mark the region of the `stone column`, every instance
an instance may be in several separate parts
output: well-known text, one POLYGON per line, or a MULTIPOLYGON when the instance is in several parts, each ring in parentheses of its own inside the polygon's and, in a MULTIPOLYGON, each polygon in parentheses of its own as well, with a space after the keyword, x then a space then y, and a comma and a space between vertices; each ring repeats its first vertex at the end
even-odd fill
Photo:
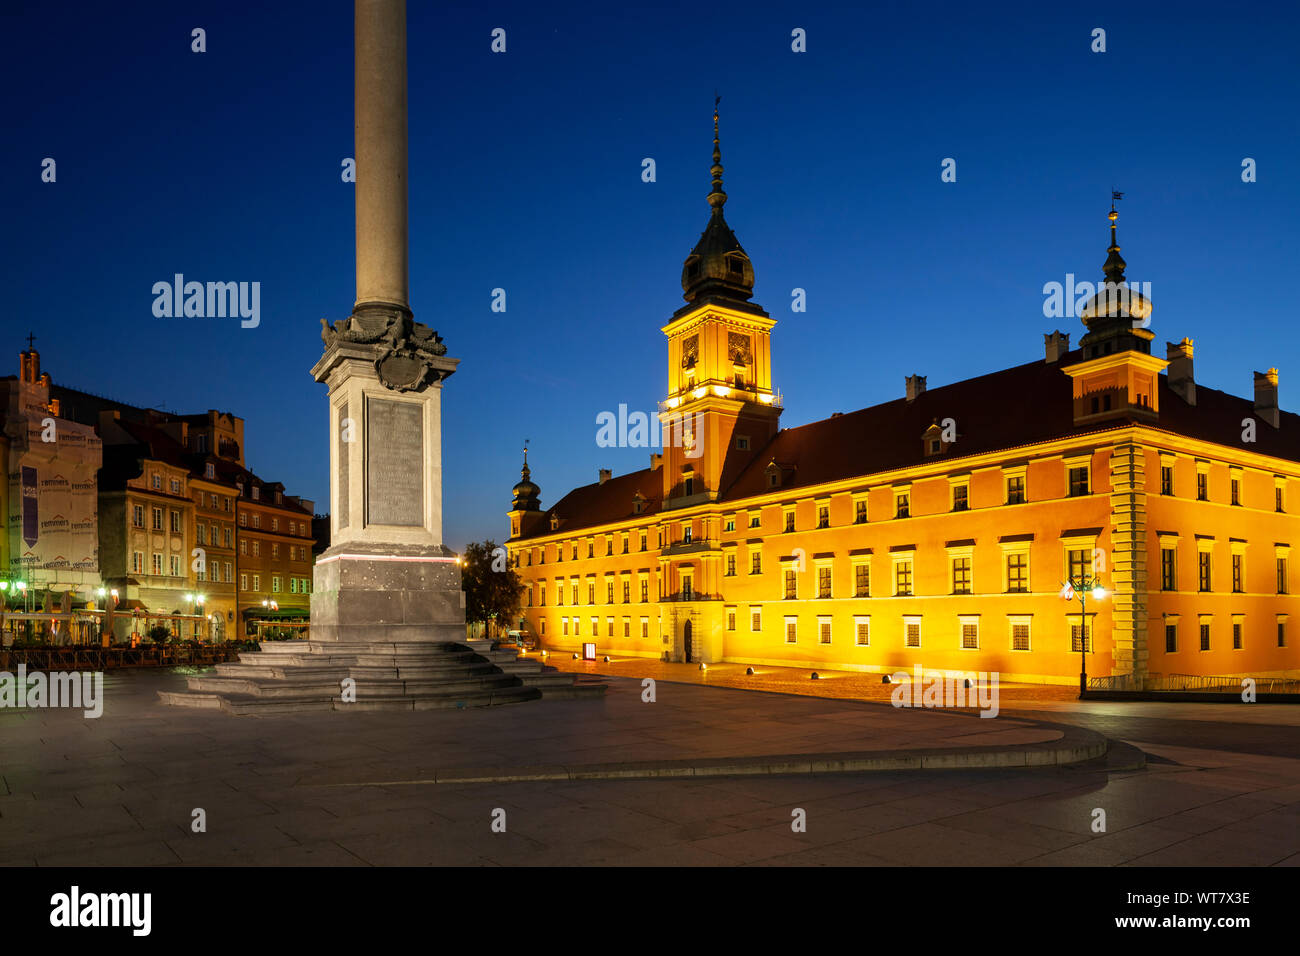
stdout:
POLYGON ((372 306, 409 310, 408 221, 408 146, 405 0, 356 0, 355 8, 356 298, 354 312, 363 312, 372 306))
POLYGON ((408 294, 406 41, 404 0, 355 0, 356 48, 357 301, 348 319, 321 325, 325 352, 312 370, 313 378, 328 386, 331 484, 331 545, 317 560, 311 604, 311 640, 354 644, 466 640, 460 568, 442 538, 441 388, 456 366, 435 330, 413 320, 408 294))

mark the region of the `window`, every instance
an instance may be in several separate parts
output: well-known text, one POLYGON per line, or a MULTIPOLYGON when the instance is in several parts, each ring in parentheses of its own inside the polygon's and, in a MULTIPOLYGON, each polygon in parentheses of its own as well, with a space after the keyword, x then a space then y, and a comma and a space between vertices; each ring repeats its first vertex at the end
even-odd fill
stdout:
POLYGON ((1067 580, 1079 587, 1086 581, 1091 569, 1091 555, 1086 549, 1068 549, 1067 554, 1067 580))
POLYGON ((179 555, 169 555, 169 573, 173 576, 181 576, 181 560, 179 555))
POLYGON ((726 609, 726 630, 733 633, 736 629, 736 611, 734 607, 730 607, 726 609))
POLYGON ((1170 465, 1162 465, 1160 469, 1160 487, 1162 495, 1173 496, 1173 467, 1170 465))
POLYGON ((224 572, 224 580, 228 583, 233 581, 232 566, 230 562, 223 562, 224 572))
MULTIPOLYGON (((745 451, 749 450, 750 445, 748 436, 737 436, 735 441, 736 449, 741 451, 745 451)), ((738 387, 743 387, 743 376, 738 374, 736 378, 736 383, 738 387)))
POLYGON ((1165 652, 1171 654, 1177 652, 1177 624, 1165 624, 1165 652))
POLYGON ((623 617, 623 638, 630 638, 631 634, 631 617, 623 617))
POLYGON ((644 603, 648 602, 648 577, 644 575, 640 579, 640 601, 644 603))
POLYGON ((969 486, 966 484, 953 485, 952 492, 952 511, 957 512, 969 510, 969 486))
POLYGON ((1095 650, 1092 642, 1092 630, 1091 625, 1085 626, 1077 624, 1071 624, 1071 649, 1073 653, 1079 653, 1083 652, 1082 644, 1086 642, 1086 648, 1087 652, 1092 652, 1095 650))
POLYGON ((557 581, 556 585, 557 589, 556 593, 557 597, 556 602, 557 606, 564 606, 564 585, 563 581, 557 581))
POLYGON ((169 514, 170 520, 170 532, 178 534, 182 532, 181 519, 181 512, 172 509, 169 514))
POLYGON ((172 478, 169 483, 169 487, 172 494, 180 494, 181 490, 181 483, 178 479, 172 478))
POLYGON ((241 527, 247 527, 247 514, 242 512, 238 516, 238 522, 241 527))
POLYGON ((196 544, 202 546, 207 545, 206 534, 206 527, 200 524, 196 526, 196 544))
POLYGON ((1232 622, 1233 648, 1237 650, 1242 649, 1243 643, 1243 639, 1244 621, 1238 618, 1234 618, 1232 622))
POLYGON ((1207 592, 1211 590, 1212 577, 1211 572, 1211 553, 1208 551, 1200 551, 1198 554, 1198 587, 1201 592, 1207 592))
POLYGON ((1208 473, 1202 470, 1197 473, 1197 499, 1201 501, 1208 501, 1208 473))
POLYGON ((735 532, 735 521, 734 517, 729 517, 725 519, 724 526, 724 532, 735 532))
POLYGON ((240 555, 247 555, 248 551, 248 538, 244 538, 240 540, 240 555))
POLYGON ((137 551, 132 552, 132 572, 143 574, 144 570, 143 552, 137 551))
POLYGON ((613 535, 607 537, 606 542, 606 556, 612 556, 613 552, 613 535))
POLYGON ((1024 475, 1007 476, 1006 483, 1006 503, 1009 505, 1021 504, 1025 503, 1025 479, 1024 475))
POLYGON ((290 578, 290 593, 296 594, 298 590, 298 578, 290 578))
POLYGON ((622 603, 630 603, 630 589, 631 583, 629 578, 625 576, 622 582, 622 603))
POLYGON ((622 554, 629 554, 629 545, 630 535, 625 532, 622 536, 622 554))
POLYGON ((869 617, 854 617, 855 629, 855 644, 858 646, 870 646, 870 621, 869 617))
POLYGON ((854 501, 855 514, 854 521, 855 524, 863 524, 867 523, 867 500, 864 498, 854 501))
POLYGON ((578 607, 579 601, 579 586, 576 581, 572 581, 570 586, 571 600, 571 604, 578 607))
POLYGON ((161 553, 153 552, 151 555, 151 572, 155 575, 161 575, 163 572, 163 557, 161 553))
POLYGON ((726 554, 725 561, 725 576, 730 577, 736 575, 736 556, 734 552, 726 554))
POLYGON ((1240 493, 1240 486, 1241 484, 1240 477, 1234 474, 1230 478, 1230 504, 1236 506, 1241 506, 1240 493))
POLYGON ((750 516, 749 523, 749 528, 760 528, 761 516, 756 513, 750 516))
POLYGON ((594 557, 594 541, 590 539, 588 541, 588 557, 589 559, 594 557))
POLYGON ((228 549, 233 547, 233 530, 229 527, 225 527, 222 531, 223 546, 228 549))
POLYGON ((641 638, 645 639, 649 637, 649 617, 640 617, 640 634, 641 638))
POLYGON ((820 505, 817 510, 818 520, 817 529, 824 529, 830 527, 829 514, 829 507, 825 505, 820 505))
POLYGON ((952 558, 952 594, 971 594, 971 558, 966 556, 952 558))
POLYGON ((547 591, 545 581, 538 581, 538 598, 539 606, 544 607, 546 606, 546 601, 547 591))
POLYGON ((832 642, 832 619, 829 617, 818 617, 818 629, 819 643, 823 645, 830 645, 832 642))
POLYGON ((793 617, 785 617, 785 641, 788 645, 797 643, 797 618, 793 617))
POLYGON ((685 575, 682 579, 682 594, 683 600, 689 601, 694 599, 693 588, 693 580, 691 576, 685 575))
POLYGON ((906 492, 900 492, 895 494, 896 504, 896 518, 905 518, 910 517, 910 493, 906 492))
POLYGON ((1281 479, 1275 479, 1275 511, 1279 513, 1284 512, 1284 486, 1281 479))
POLYGON ((854 566, 854 597, 865 598, 870 596, 870 565, 864 562, 854 566))
POLYGON ((1030 651, 1030 626, 1028 622, 1013 622, 1011 625, 1011 649, 1014 651, 1030 651))
POLYGON ((694 478, 685 478, 683 484, 683 495, 688 498, 694 494, 694 478))
POLYGON ((1276 585, 1278 594, 1285 594, 1289 593, 1288 588, 1287 557, 1283 556, 1276 557, 1276 585))
POLYGON ((151 509, 152 523, 152 529, 156 531, 160 531, 164 530, 163 525, 163 509, 155 507, 151 509))
POLYGON ((1007 593, 1026 593, 1029 589, 1028 585, 1029 581, 1028 553, 1023 551, 1007 553, 1006 557, 1007 593))
POLYGON ((138 528, 144 528, 144 513, 143 506, 135 503, 132 507, 132 526, 138 528))
POLYGON ((241 573, 239 577, 239 587, 241 591, 248 591, 248 575, 245 573, 241 573))
POLYGON ((589 581, 587 587, 587 603, 590 605, 594 605, 595 601, 595 585, 594 581, 589 581))
POLYGON ((606 599, 606 603, 610 604, 614 603, 614 583, 612 579, 606 581, 607 588, 606 599))
POLYGON ((979 647, 979 628, 977 620, 966 620, 961 623, 961 642, 962 649, 971 650, 977 650, 979 647))
POLYGON ((1233 593, 1242 593, 1244 590, 1244 570, 1243 565, 1244 559, 1244 555, 1240 553, 1235 553, 1231 555, 1231 565, 1232 589, 1233 593))
POLYGON ((262 516, 258 513, 253 513, 253 528, 261 528, 261 520, 262 516))
POLYGON ((795 514, 793 509, 789 509, 784 512, 784 532, 789 533, 795 531, 795 514))
POLYGON ((1211 649, 1211 627, 1210 622, 1202 621, 1199 626, 1200 651, 1208 651, 1211 649))
POLYGON ((272 581, 272 593, 279 593, 282 589, 280 576, 273 576, 272 581))
POLYGON ((912 596, 912 560, 909 558, 896 561, 895 566, 895 596, 912 596))
POLYGON ((832 568, 829 566, 822 566, 817 568, 818 580, 818 599, 827 599, 831 597, 832 585, 832 568))
POLYGON ((904 628, 906 646, 910 648, 919 648, 921 645, 921 625, 919 617, 914 619, 905 619, 904 628))
POLYGON ((645 552, 647 549, 647 532, 643 530, 639 532, 639 539, 640 551, 645 552))
POLYGON ((252 543, 252 551, 254 556, 260 556, 260 541, 255 539, 252 543))
POLYGON ((278 559, 279 555, 279 543, 272 543, 272 548, 271 555, 273 559, 278 559))
POLYGON ((682 524, 681 529, 682 538, 681 539, 682 543, 687 544, 691 543, 692 539, 692 524, 688 522, 682 524))
POLYGON ((1282 617, 1278 617, 1276 625, 1277 631, 1277 647, 1284 648, 1287 646, 1286 639, 1286 619, 1282 617))
POLYGON ((756 549, 751 552, 751 574, 761 574, 761 552, 756 549))
POLYGON ((571 543, 571 560, 578 560, 578 546, 576 542, 571 543))
POLYGON ((271 521, 271 531, 278 531, 278 518, 273 517, 271 521))
POLYGON ((760 607, 751 607, 750 612, 750 619, 751 631, 755 633, 761 632, 762 628, 762 616, 760 607))
POLYGON ((151 483, 154 490, 162 490, 162 479, 161 475, 157 473, 153 473, 151 476, 151 483))
POLYGON ((797 584, 796 571, 792 568, 786 568, 784 571, 784 599, 791 600, 797 598, 797 584))
POLYGON ((566 637, 569 633, 569 618, 565 617, 561 618, 562 628, 562 634, 566 637))
POLYGON ((1161 577, 1161 590, 1170 591, 1176 590, 1176 549, 1172 547, 1166 548, 1162 547, 1160 571, 1161 577))
POLYGON ((1089 468, 1085 466, 1071 467, 1068 472, 1069 484, 1069 495, 1073 497, 1089 495, 1089 468))

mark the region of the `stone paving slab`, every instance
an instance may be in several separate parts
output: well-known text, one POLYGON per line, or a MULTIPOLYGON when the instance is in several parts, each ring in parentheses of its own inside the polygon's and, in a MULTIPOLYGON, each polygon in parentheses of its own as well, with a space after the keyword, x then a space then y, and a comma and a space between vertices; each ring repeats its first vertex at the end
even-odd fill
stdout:
MULTIPOLYGON (((106 715, 97 722, 59 711, 0 713, 0 865, 302 865, 710 865, 714 866, 1035 865, 1293 865, 1300 856, 1300 759, 1164 744, 1144 745, 1154 760, 1143 769, 1113 771, 1099 761, 1060 767, 818 773, 464 782, 376 786, 360 782, 438 778, 439 770, 516 770, 560 756, 619 747, 623 765, 647 755, 721 766, 726 757, 792 756, 802 740, 823 763, 850 747, 872 747, 889 757, 909 756, 908 746, 1025 731, 1049 747, 1069 734, 1014 715, 990 720, 862 703, 661 684, 656 705, 641 704, 638 684, 616 680, 604 702, 559 702, 528 710, 273 718, 245 721, 224 715, 166 710, 152 700, 165 674, 109 675, 106 715), (192 833, 189 814, 196 806, 207 810, 207 833, 192 833), (1092 832, 1092 811, 1106 809, 1108 832, 1092 832), (806 832, 790 829, 795 809, 806 814, 806 832), (505 813, 507 833, 490 829, 495 811, 505 813)), ((1244 734, 1279 730, 1246 725, 1244 734)))

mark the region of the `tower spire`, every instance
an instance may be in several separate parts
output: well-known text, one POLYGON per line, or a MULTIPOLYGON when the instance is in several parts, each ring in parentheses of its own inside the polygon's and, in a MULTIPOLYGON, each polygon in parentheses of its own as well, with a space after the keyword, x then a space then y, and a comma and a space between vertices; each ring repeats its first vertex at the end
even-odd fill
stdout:
POLYGON ((719 129, 719 111, 720 97, 715 90, 714 135, 711 172, 712 176, 712 188, 707 200, 712 207, 715 215, 720 215, 727 198, 722 182, 723 168, 721 161, 719 129))
POLYGON ((1117 283, 1125 282, 1125 275, 1126 263, 1120 254, 1120 247, 1117 240, 1117 222, 1118 214, 1114 203, 1123 198, 1123 192, 1112 191, 1112 204, 1109 214, 1111 239, 1108 249, 1108 256, 1103 268, 1104 274, 1108 282, 1117 283))

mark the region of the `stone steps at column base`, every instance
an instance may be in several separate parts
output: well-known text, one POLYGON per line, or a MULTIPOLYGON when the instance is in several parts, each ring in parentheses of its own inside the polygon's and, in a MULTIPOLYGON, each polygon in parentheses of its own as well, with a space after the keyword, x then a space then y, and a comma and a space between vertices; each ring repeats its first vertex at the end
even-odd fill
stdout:
POLYGON ((354 703, 345 703, 336 697, 306 694, 287 697, 267 697, 251 695, 195 691, 175 692, 158 692, 163 703, 173 706, 220 710, 236 715, 253 716, 271 716, 296 713, 336 711, 368 712, 381 711, 410 711, 495 706, 539 700, 543 695, 539 689, 519 686, 511 686, 477 691, 472 693, 428 695, 419 694, 388 698, 360 698, 354 703))
MULTIPOLYGON (((232 694, 244 694, 260 697, 287 697, 307 695, 335 696, 341 692, 340 681, 311 679, 299 680, 283 680, 249 677, 213 677, 198 676, 187 678, 187 685, 192 691, 232 694)), ((467 676, 437 680, 356 681, 357 698, 385 698, 439 694, 456 694, 484 689, 522 686, 517 677, 501 674, 487 674, 479 676, 467 676)))

